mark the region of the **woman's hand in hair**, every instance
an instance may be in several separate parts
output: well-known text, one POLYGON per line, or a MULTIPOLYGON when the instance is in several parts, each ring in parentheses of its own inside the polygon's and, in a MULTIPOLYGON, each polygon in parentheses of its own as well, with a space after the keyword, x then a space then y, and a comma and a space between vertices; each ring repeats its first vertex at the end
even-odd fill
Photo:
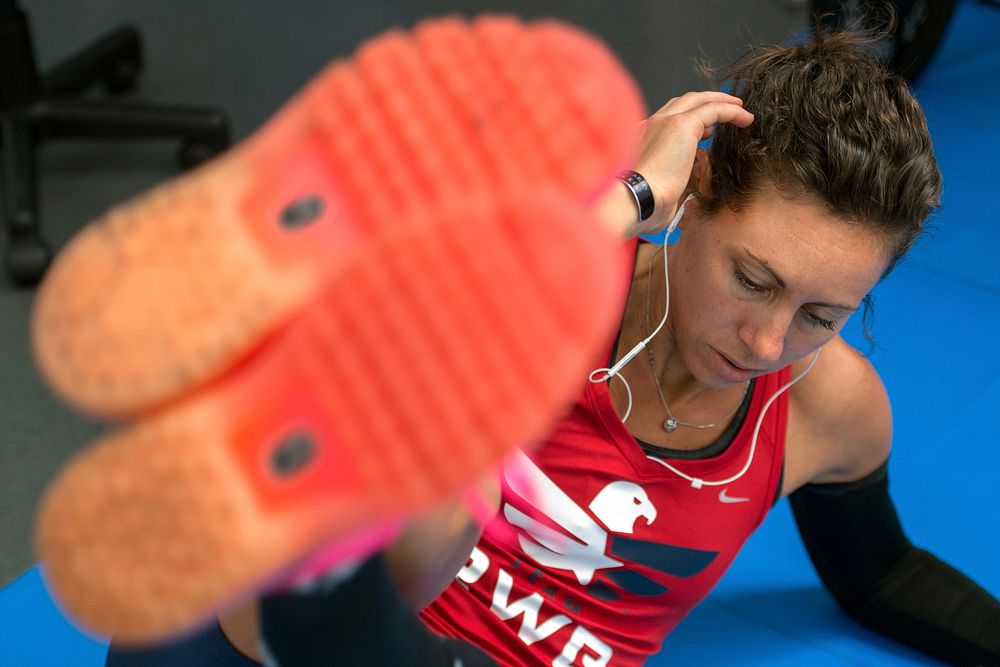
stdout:
POLYGON ((725 93, 713 91, 687 93, 669 101, 643 123, 635 170, 644 176, 649 183, 655 200, 655 213, 638 227, 638 233, 651 234, 666 229, 683 200, 691 182, 698 152, 698 143, 712 135, 716 124, 729 123, 745 128, 755 120, 752 113, 743 108, 741 99, 725 93))

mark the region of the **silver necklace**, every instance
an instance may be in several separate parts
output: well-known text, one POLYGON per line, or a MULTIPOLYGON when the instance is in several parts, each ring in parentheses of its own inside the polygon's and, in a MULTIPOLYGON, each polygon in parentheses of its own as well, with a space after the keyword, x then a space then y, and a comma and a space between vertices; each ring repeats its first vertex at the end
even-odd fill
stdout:
MULTIPOLYGON (((663 428, 667 433, 671 433, 681 426, 703 430, 714 428, 731 418, 739 409, 743 403, 749 390, 750 380, 746 383, 744 391, 735 408, 718 421, 710 424, 697 424, 683 421, 676 418, 669 407, 655 369, 655 362, 652 344, 647 344, 646 346, 651 372, 661 403, 668 417, 663 423, 663 428)), ((649 261, 647 276, 646 321, 646 329, 652 333, 651 320, 651 283, 653 261, 657 253, 653 252, 649 261)), ((661 251, 666 252, 665 248, 661 251)))

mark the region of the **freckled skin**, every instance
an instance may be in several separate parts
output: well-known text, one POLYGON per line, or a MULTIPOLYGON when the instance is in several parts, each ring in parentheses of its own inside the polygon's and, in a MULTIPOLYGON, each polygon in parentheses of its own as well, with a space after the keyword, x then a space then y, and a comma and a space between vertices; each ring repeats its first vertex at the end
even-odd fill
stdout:
MULTIPOLYGON (((713 372, 718 363, 714 349, 740 366, 767 374, 809 355, 835 336, 851 313, 819 303, 856 307, 881 277, 888 260, 878 234, 828 213, 820 203, 804 199, 787 199, 775 191, 766 190, 738 212, 724 208, 708 217, 694 204, 681 224, 682 238, 670 251, 671 301, 665 340, 657 350, 667 362, 666 384, 678 392, 723 388, 731 384, 713 372), (736 276, 737 269, 762 291, 749 290, 736 276), (817 325, 811 316, 834 323, 833 330, 817 325), (771 270, 786 283, 781 287, 771 270)), ((653 295, 663 313, 662 265, 655 261, 653 295)))

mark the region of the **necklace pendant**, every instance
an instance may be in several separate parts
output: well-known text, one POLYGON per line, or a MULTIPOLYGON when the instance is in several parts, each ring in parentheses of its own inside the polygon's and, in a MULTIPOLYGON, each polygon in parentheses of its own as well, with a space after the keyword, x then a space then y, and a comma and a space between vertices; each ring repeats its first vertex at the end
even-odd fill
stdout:
POLYGON ((663 423, 663 427, 666 432, 671 433, 677 428, 679 424, 677 420, 673 418, 669 418, 663 423))

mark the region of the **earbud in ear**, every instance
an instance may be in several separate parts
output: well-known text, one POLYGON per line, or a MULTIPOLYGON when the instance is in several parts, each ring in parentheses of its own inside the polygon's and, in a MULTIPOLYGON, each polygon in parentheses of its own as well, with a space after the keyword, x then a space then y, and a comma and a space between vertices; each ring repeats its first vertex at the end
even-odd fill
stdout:
POLYGON ((676 228, 685 213, 686 204, 695 196, 693 194, 689 194, 684 200, 667 227, 665 239, 671 235, 676 228))

